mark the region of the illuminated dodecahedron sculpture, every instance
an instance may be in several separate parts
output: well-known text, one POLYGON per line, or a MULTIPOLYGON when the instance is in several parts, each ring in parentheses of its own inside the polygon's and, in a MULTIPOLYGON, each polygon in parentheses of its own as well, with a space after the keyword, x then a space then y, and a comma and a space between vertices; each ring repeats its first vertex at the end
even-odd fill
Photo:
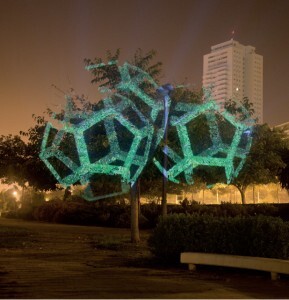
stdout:
MULTIPOLYGON (((251 145, 252 139, 250 135, 252 125, 252 121, 248 114, 245 121, 239 121, 236 117, 220 107, 214 100, 210 100, 198 105, 187 103, 177 103, 175 108, 171 109, 169 123, 170 131, 174 132, 175 138, 171 137, 167 145, 163 151, 167 156, 170 165, 165 169, 161 163, 161 159, 154 158, 154 162, 160 171, 167 176, 168 179, 176 183, 184 180, 189 184, 194 183, 193 176, 195 171, 204 168, 218 168, 223 170, 225 180, 229 184, 233 178, 237 176, 239 172, 242 168, 251 145)), ((243 113, 247 113, 243 107, 243 113)))
MULTIPOLYGON (((40 156, 60 184, 68 186, 78 182, 83 185, 88 185, 84 196, 88 200, 95 200, 113 196, 127 192, 129 187, 136 181, 161 138, 164 131, 162 124, 164 107, 162 101, 158 101, 154 96, 145 92, 142 87, 145 83, 150 84, 155 91, 158 87, 148 74, 139 68, 126 63, 118 68, 121 80, 117 85, 115 91, 105 90, 110 95, 100 102, 96 111, 80 112, 74 109, 70 97, 67 98, 68 103, 63 119, 55 126, 48 122, 45 131, 40 156), (103 194, 95 194, 92 188, 94 181, 104 176, 108 176, 110 180, 122 186, 118 192, 103 194), (156 127, 156 123, 161 125, 156 127)), ((92 65, 87 68, 98 68, 100 65, 92 65)), ((109 62, 113 64, 117 62, 109 62)))

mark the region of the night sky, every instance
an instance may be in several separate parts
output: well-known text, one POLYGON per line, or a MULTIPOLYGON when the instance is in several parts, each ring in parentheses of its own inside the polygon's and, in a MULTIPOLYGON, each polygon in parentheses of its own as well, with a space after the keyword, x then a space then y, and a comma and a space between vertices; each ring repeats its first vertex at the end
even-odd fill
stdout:
POLYGON ((106 50, 122 49, 121 61, 130 60, 137 47, 147 51, 154 49, 158 52, 156 59, 163 62, 163 75, 162 82, 177 84, 186 82, 196 89, 201 88, 203 55, 209 52, 212 45, 224 42, 230 39, 232 30, 236 31, 234 39, 245 45, 255 46, 257 53, 263 55, 264 61, 264 121, 271 125, 275 125, 289 121, 289 0, 283 0, 134 0, 16 0, 0 0, 0 124, 0 134, 16 134, 21 130, 26 130, 33 124, 32 113, 40 115, 48 107, 58 112, 65 102, 63 95, 51 85, 53 84, 65 92, 72 88, 79 94, 86 94, 91 102, 99 98, 97 88, 89 82, 93 78, 84 68, 83 58, 104 57, 106 50))

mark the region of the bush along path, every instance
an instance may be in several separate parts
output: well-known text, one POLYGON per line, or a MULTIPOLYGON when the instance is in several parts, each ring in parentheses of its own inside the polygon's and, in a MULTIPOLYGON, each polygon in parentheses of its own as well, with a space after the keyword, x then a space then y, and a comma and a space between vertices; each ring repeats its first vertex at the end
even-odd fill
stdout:
POLYGON ((161 260, 169 262, 175 262, 179 261, 181 252, 199 252, 240 255, 272 258, 289 259, 289 224, 276 217, 258 216, 215 217, 211 215, 204 215, 194 214, 190 215, 180 214, 173 214, 164 219, 161 219, 154 231, 149 241, 153 253, 161 260))
MULTIPOLYGON (((34 205, 28 204, 24 205, 19 209, 1 214, 4 216, 23 219, 66 224, 85 225, 91 225, 121 228, 130 228, 130 206, 124 203, 120 204, 110 203, 109 201, 103 202, 88 202, 77 196, 72 196, 70 200, 64 201, 57 199, 42 203, 38 203, 34 205)), ((278 216, 285 221, 289 221, 289 204, 250 204, 246 205, 227 203, 222 203, 219 205, 202 205, 195 202, 184 201, 179 205, 168 205, 168 214, 180 213, 205 215, 207 214, 218 217, 253 216, 260 215, 276 217, 278 216)), ((161 206, 154 203, 141 205, 139 220, 141 229, 154 228, 158 222, 158 219, 161 214, 161 206)))

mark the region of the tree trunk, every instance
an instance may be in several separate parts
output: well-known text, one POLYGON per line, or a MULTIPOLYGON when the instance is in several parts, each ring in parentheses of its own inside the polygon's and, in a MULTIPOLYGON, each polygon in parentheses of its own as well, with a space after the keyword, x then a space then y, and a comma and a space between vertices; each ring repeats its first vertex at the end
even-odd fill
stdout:
POLYGON ((67 187, 66 187, 64 192, 63 201, 65 201, 69 199, 71 195, 71 193, 70 186, 69 186, 67 187))
POLYGON ((241 197, 242 204, 246 204, 246 202, 245 191, 241 190, 240 189, 241 197))
POLYGON ((247 187, 244 187, 236 186, 239 191, 241 195, 241 198, 242 204, 246 204, 246 200, 245 193, 247 187))
POLYGON ((138 190, 138 186, 137 182, 132 185, 130 190, 131 210, 131 242, 133 243, 137 243, 140 241, 139 230, 139 207, 138 190))
POLYGON ((140 216, 141 212, 141 200, 140 202, 141 197, 141 193, 140 189, 141 185, 140 178, 138 178, 137 183, 137 191, 138 207, 138 216, 140 216))

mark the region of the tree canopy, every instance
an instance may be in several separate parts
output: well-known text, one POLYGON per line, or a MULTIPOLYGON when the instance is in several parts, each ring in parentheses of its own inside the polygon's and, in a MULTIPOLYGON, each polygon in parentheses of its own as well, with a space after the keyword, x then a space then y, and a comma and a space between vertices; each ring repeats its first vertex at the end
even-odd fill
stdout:
POLYGON ((241 194, 243 203, 246 204, 245 194, 246 188, 251 184, 267 184, 273 182, 278 182, 278 176, 283 172, 284 184, 284 188, 286 185, 286 176, 284 170, 286 166, 285 153, 288 153, 288 144, 285 139, 285 135, 283 131, 276 129, 272 129, 266 124, 259 125, 255 125, 253 132, 253 143, 251 149, 244 166, 239 175, 233 182, 233 183, 239 190, 241 194))
POLYGON ((42 190, 55 189, 57 181, 49 171, 39 157, 40 148, 44 130, 46 123, 43 116, 38 117, 34 116, 36 125, 32 126, 27 132, 20 131, 20 135, 9 135, 0 137, 0 177, 2 182, 8 184, 17 183, 23 187, 27 184, 37 190, 42 190), (28 140, 24 141, 21 136, 28 140))
POLYGON ((23 186, 26 180, 26 171, 25 167, 26 159, 27 148, 21 137, 17 135, 13 136, 11 135, 5 136, 1 135, 0 138, 0 177, 2 182, 9 184, 17 182, 21 186, 23 186))

